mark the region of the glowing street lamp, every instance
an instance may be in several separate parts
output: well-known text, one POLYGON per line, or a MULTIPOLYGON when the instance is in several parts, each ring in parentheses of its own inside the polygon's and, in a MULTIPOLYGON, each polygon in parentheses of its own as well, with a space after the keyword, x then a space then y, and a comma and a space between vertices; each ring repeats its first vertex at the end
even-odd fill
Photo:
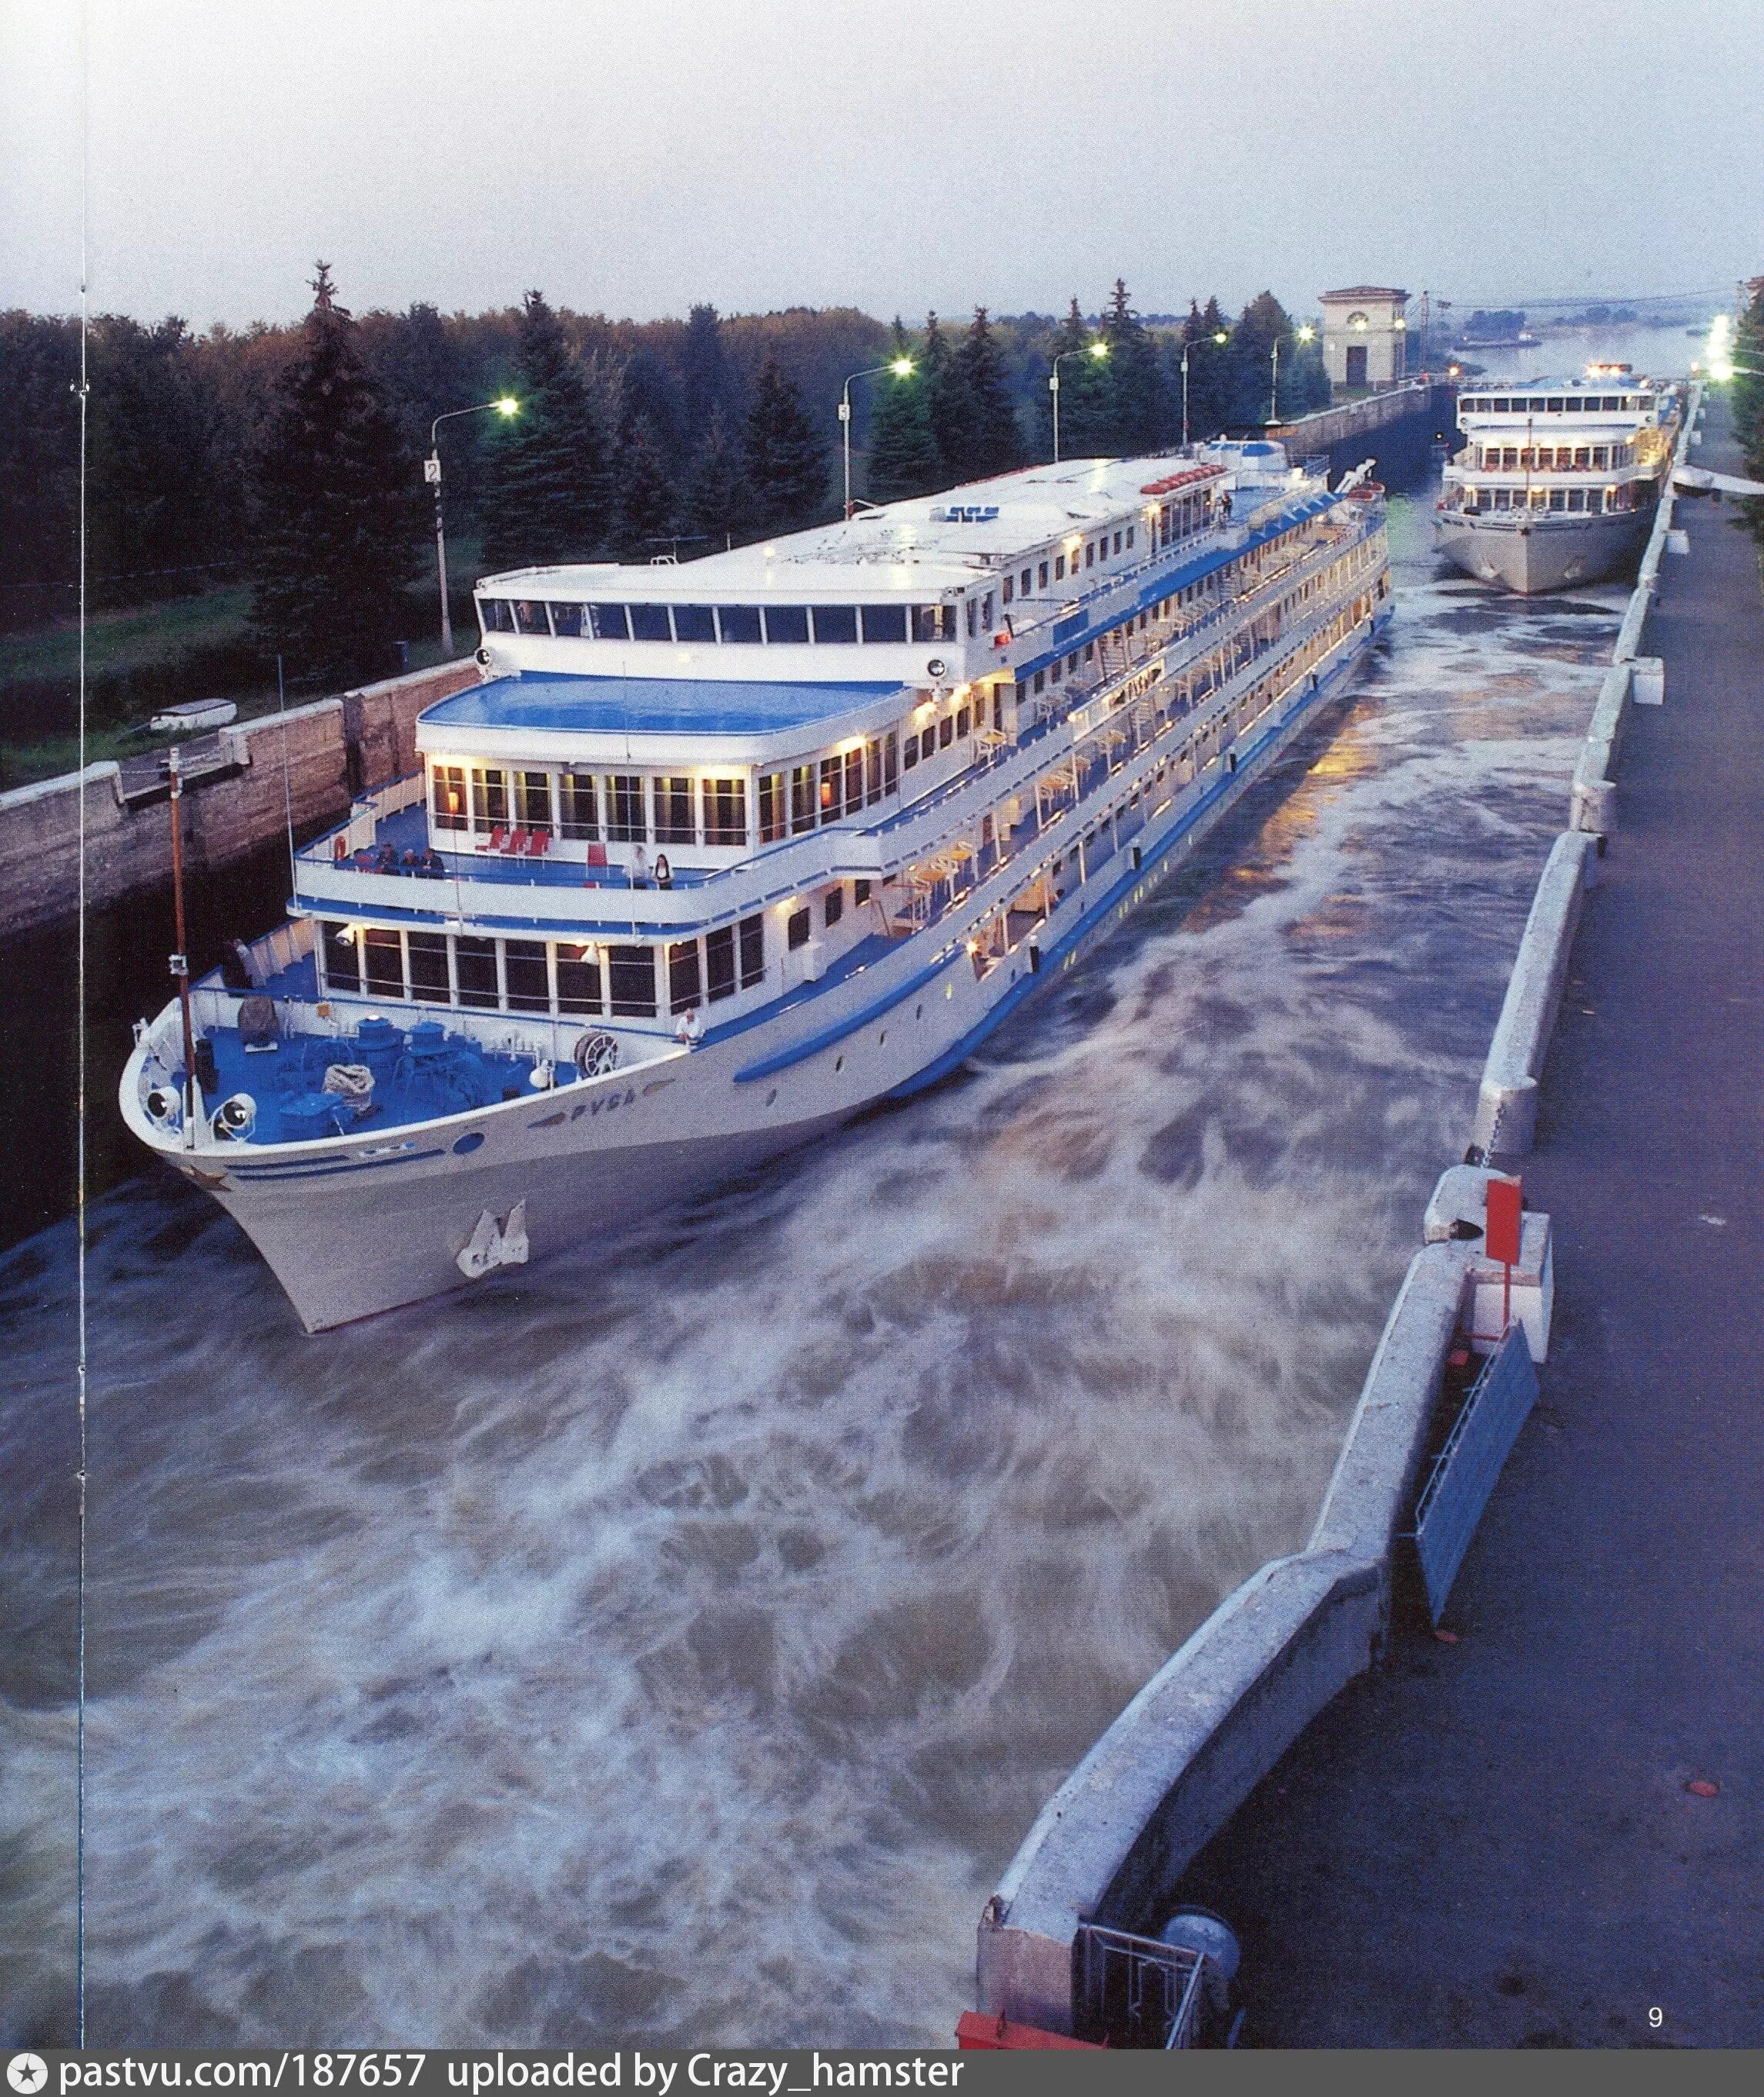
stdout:
POLYGON ((849 387, 857 379, 887 372, 901 380, 912 375, 916 368, 913 359, 903 357, 849 375, 843 382, 838 413, 841 425, 843 471, 843 515, 848 522, 855 511, 851 491, 851 430, 852 414, 849 387))
POLYGON ((424 481, 434 488, 436 536, 441 611, 441 626, 444 659, 452 659, 453 647, 442 514, 442 477, 437 435, 441 422, 461 416, 493 411, 506 420, 519 414, 521 404, 514 396, 505 395, 492 401, 439 415, 431 424, 431 453, 424 462, 424 481))
POLYGON ((1059 401, 1060 388, 1059 365, 1075 358, 1087 357, 1099 362, 1107 358, 1110 352, 1106 339, 1099 339, 1083 347, 1059 353, 1053 359, 1048 381, 1052 402, 1053 463, 1060 462, 1059 401))
MULTIPOLYGON (((1272 426, 1278 422, 1277 397, 1280 339, 1277 333, 1272 343, 1272 374, 1269 422, 1272 426)), ((1297 339, 1302 344, 1308 344, 1315 339, 1315 329, 1307 323, 1296 331, 1297 339)))

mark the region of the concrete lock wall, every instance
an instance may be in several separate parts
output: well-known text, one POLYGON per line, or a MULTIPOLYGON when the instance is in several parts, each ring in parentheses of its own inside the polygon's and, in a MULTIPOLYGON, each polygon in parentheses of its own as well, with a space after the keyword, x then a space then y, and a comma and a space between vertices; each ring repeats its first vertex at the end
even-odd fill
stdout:
MULTIPOLYGON (((415 769, 415 719, 424 708, 477 680, 476 665, 466 662, 389 680, 227 729, 203 742, 204 768, 186 782, 181 803, 186 861, 192 873, 213 870, 243 857, 284 829, 291 807, 295 830, 303 832, 346 814, 352 796, 415 769)), ((0 938, 72 917, 77 910, 82 846, 88 908, 103 908, 134 891, 162 885, 170 879, 170 829, 165 790, 125 795, 125 768, 111 762, 0 795, 0 938)))
MULTIPOLYGON (((1425 1242, 1410 1264, 1371 1365, 1311 1536, 1302 1552, 1267 1563, 1225 1599, 1121 1714, 1044 1808, 983 1912, 977 1946, 977 2007, 1048 2032, 1072 2031, 1076 1933, 1085 1923, 1154 1933, 1188 1865, 1320 1710, 1377 1659, 1388 1626, 1394 1557, 1412 1496, 1447 1351, 1487 1263, 1459 1231, 1482 1212, 1488 1172, 1462 1165, 1443 1172, 1423 1221, 1425 1242)), ((1628 705, 1648 661, 1638 654, 1670 526, 1670 480, 1595 709, 1571 799, 1571 830, 1553 841, 1521 940, 1479 1095, 1477 1129, 1509 1149, 1521 1125, 1529 1144, 1540 1074, 1578 920, 1615 800, 1610 778, 1628 705)), ((1549 1273, 1547 1218, 1527 1218, 1540 1274, 1549 1273)), ((1694 387, 1674 462, 1684 456, 1702 397, 1694 387)))

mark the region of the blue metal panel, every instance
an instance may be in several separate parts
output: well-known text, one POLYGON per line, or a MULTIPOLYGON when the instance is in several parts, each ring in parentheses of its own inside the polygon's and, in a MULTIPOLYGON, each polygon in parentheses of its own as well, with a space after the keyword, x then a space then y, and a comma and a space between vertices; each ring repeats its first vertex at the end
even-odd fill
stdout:
POLYGON ((1447 1596, 1505 1460, 1539 1394, 1536 1372, 1523 1330, 1517 1324, 1510 1329, 1476 1382, 1434 1464, 1417 1502, 1414 1537, 1432 1621, 1437 1625, 1443 1613, 1447 1596))
POLYGON ((1055 623, 1052 637, 1056 646, 1061 646, 1084 633, 1089 625, 1089 613, 1082 611, 1055 623))

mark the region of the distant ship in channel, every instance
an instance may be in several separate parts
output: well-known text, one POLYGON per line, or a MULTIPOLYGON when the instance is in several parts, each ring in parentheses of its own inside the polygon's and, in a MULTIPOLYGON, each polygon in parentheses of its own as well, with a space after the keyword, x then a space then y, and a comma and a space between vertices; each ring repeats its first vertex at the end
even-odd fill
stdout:
POLYGON ((1467 442, 1446 468, 1434 523, 1437 549, 1468 574, 1525 595, 1602 580, 1635 556, 1649 531, 1670 457, 1683 403, 1675 387, 1633 377, 1627 366, 1602 368, 1578 380, 1542 379, 1481 388, 1460 396, 1457 419, 1467 442))
POLYGON ((480 682, 428 707, 417 725, 420 771, 357 802, 348 821, 297 855, 290 919, 138 1026, 120 1097, 132 1133, 221 1204, 251 1237, 311 1332, 424 1298, 648 1218, 885 1100, 930 1086, 1135 906, 1348 683, 1391 612, 1383 493, 1361 472, 1333 489, 1259 440, 1138 459, 1069 461, 860 512, 847 522, 676 565, 551 567, 490 577, 478 584, 480 682))

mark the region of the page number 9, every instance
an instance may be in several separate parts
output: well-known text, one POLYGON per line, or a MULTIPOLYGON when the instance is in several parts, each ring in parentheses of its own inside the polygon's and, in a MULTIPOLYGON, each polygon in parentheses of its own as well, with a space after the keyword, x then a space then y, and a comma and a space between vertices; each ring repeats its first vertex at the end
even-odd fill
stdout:
POLYGON ((1650 2027, 1656 2029, 1662 2026, 1664 2020, 1664 2012, 1660 2007, 1652 2007, 1648 2012, 1648 2020, 1650 2027))

